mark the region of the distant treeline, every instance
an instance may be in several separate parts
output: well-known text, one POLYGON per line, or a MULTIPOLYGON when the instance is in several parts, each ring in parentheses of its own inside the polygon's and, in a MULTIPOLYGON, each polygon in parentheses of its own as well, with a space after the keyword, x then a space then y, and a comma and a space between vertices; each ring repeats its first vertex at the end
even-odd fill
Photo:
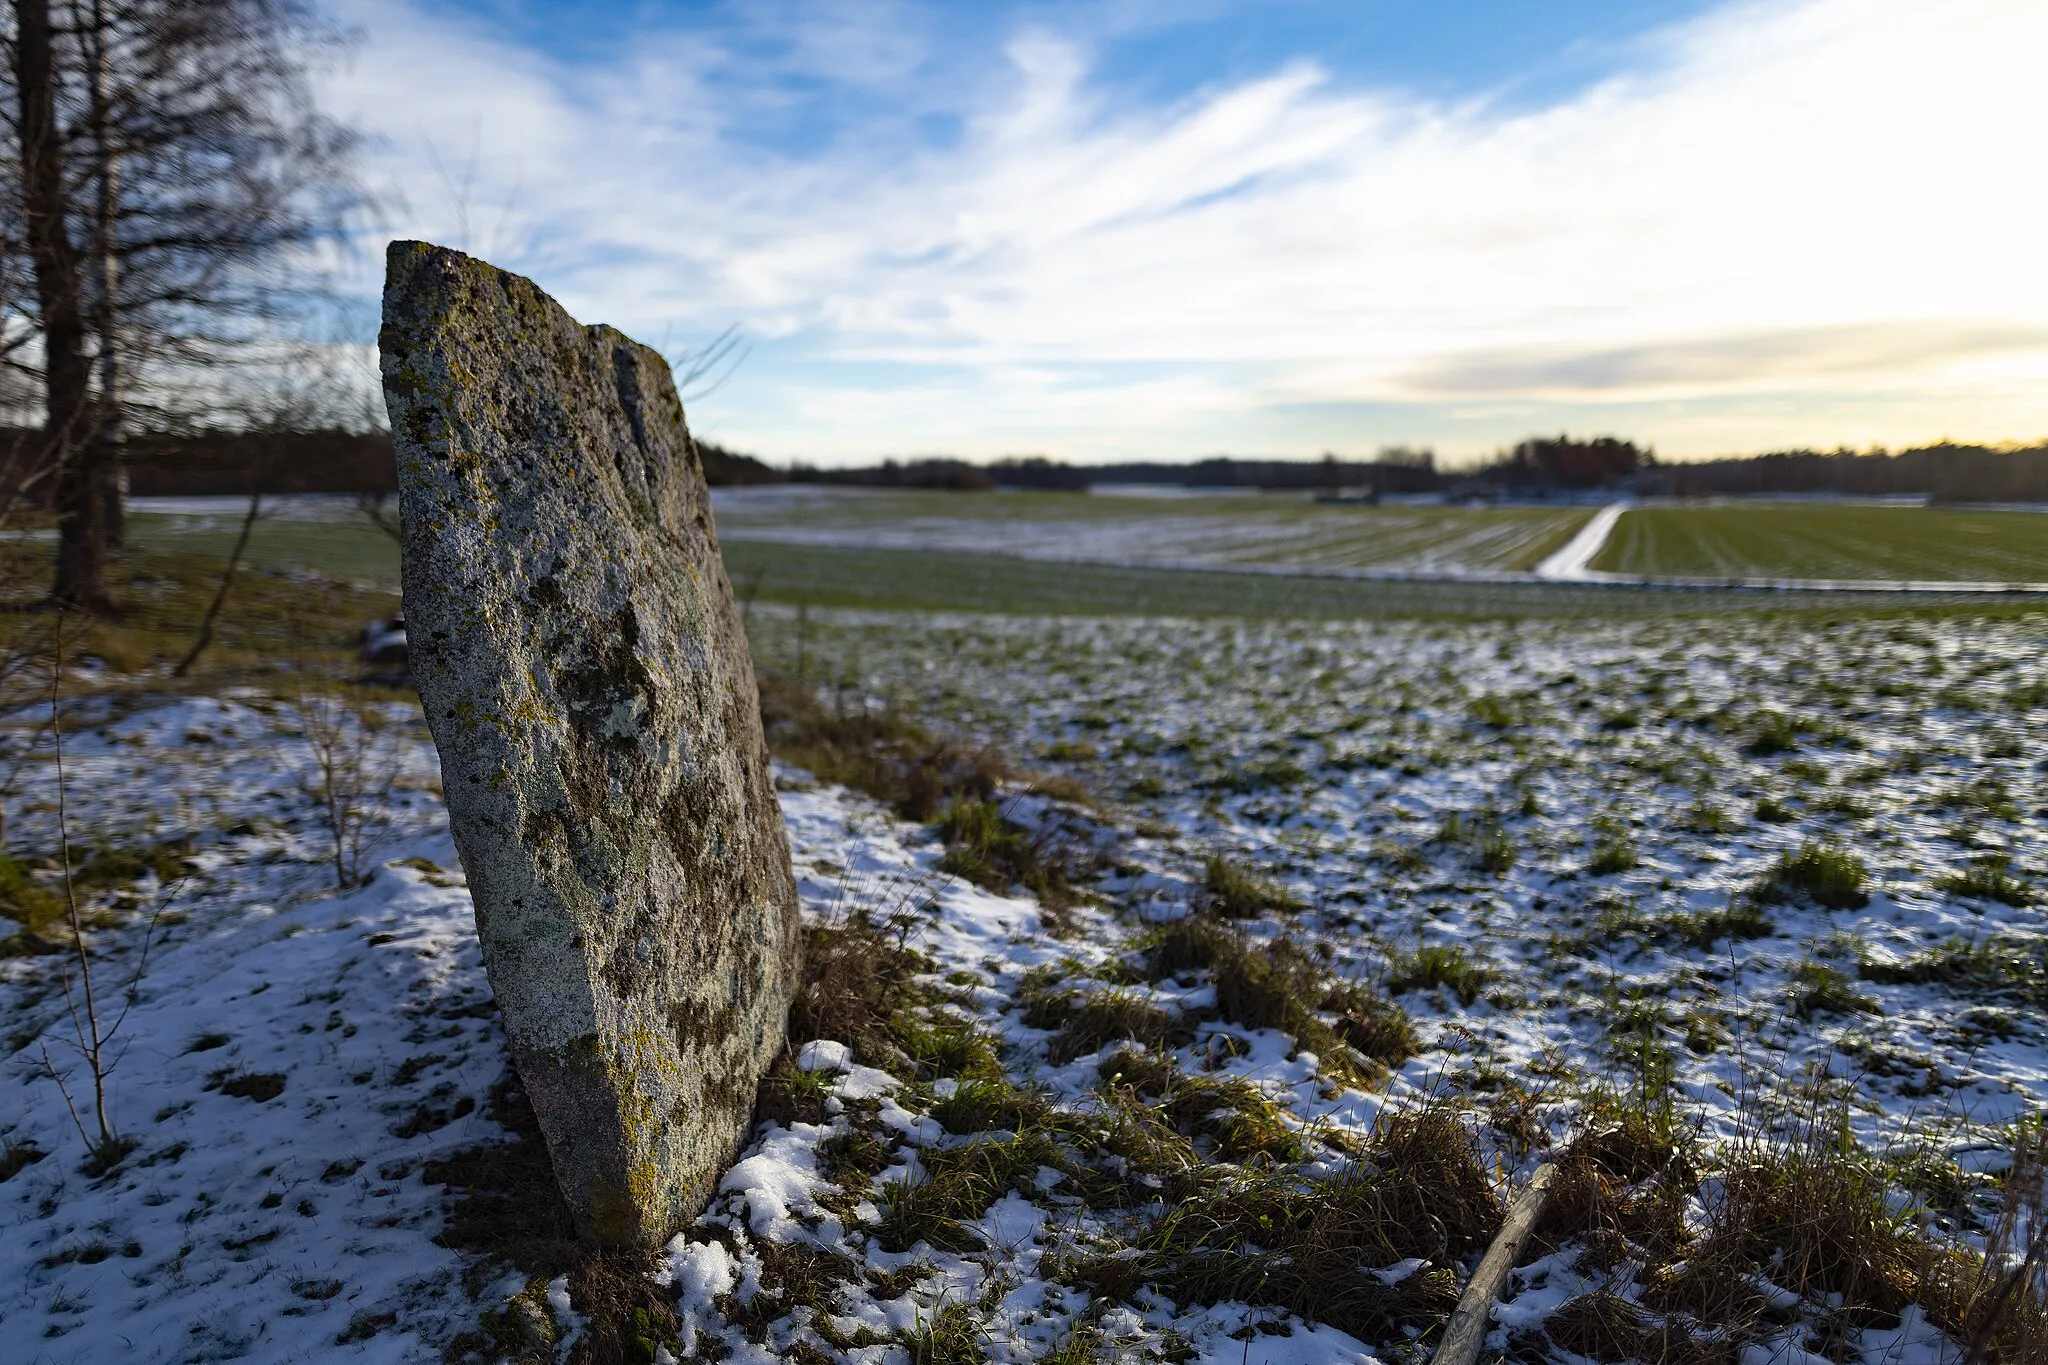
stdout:
POLYGON ((1008 459, 982 464, 944 458, 884 462, 877 466, 824 470, 798 465, 787 473, 791 482, 891 488, 986 490, 1001 488, 1083 492, 1094 486, 1121 485, 1316 492, 1343 497, 1450 492, 1530 494, 1618 486, 1655 463, 1651 452, 1612 436, 1580 441, 1563 436, 1527 440, 1476 471, 1439 470, 1432 450, 1396 446, 1384 448, 1373 461, 1347 460, 1330 453, 1315 461, 1213 457, 1187 462, 1138 462, 1077 466, 1040 457, 1008 459))
MULTIPOLYGON (((1659 462, 1651 449, 1612 435, 1580 439, 1563 435, 1526 440, 1474 469, 1442 470, 1428 449, 1387 447, 1373 460, 1276 460, 1219 456, 1190 461, 1076 465, 1033 456, 980 464, 949 458, 886 461, 867 467, 823 470, 798 464, 786 470, 704 439, 696 443, 711 486, 786 483, 971 491, 1003 488, 1081 492, 1104 485, 1310 491, 1343 497, 1439 493, 1454 497, 1543 496, 1603 490, 1674 496, 1781 494, 1906 495, 1952 502, 2048 502, 2048 445, 2019 448, 1942 443, 1895 453, 1797 450, 1685 463, 1659 462)), ((391 493, 396 487, 395 456, 389 433, 320 430, 292 432, 209 431, 131 436, 125 449, 130 493, 137 497, 311 493, 391 493)), ((0 499, 13 492, 8 472, 32 468, 39 431, 0 427, 0 499)), ((50 492, 47 478, 31 484, 24 501, 42 504, 50 492)))
POLYGON ((1555 438, 1530 438, 1469 474, 1448 476, 1446 484, 1523 494, 1539 494, 1557 491, 1571 492, 1628 486, 1657 464, 1652 450, 1609 435, 1577 441, 1563 434, 1555 438))
POLYGON ((1658 467, 1659 491, 1675 495, 1831 493, 1862 496, 1921 495, 1946 502, 2048 502, 2048 444, 2015 449, 1943 443, 1895 453, 1797 450, 1658 467))
POLYGON ((1428 492, 1441 485, 1431 452, 1395 448, 1374 461, 1346 461, 1330 455, 1318 461, 1252 460, 1220 456, 1185 462, 1144 462, 1074 465, 1038 457, 1006 459, 980 465, 946 457, 906 461, 887 460, 877 466, 824 470, 797 464, 786 473, 790 482, 893 488, 972 490, 1016 489, 1083 492, 1101 484, 1260 490, 1323 490, 1335 492, 1428 492))
POLYGON ((731 451, 715 442, 697 439, 695 443, 704 468, 707 482, 711 487, 750 485, 786 482, 787 474, 752 456, 731 451))
MULTIPOLYGON (((172 434, 156 433, 131 436, 123 449, 131 497, 322 493, 393 493, 396 489, 395 450, 389 433, 336 430, 249 432, 215 430, 172 434)), ((710 484, 720 486, 784 481, 788 475, 753 457, 732 452, 714 442, 698 441, 697 446, 710 484)), ((12 494, 24 471, 32 469, 41 432, 33 429, 0 428, 0 498, 12 494)), ((34 479, 21 500, 35 506, 47 503, 51 480, 34 479)))
POLYGON ((1036 457, 977 464, 955 459, 888 460, 870 467, 824 470, 798 465, 783 473, 755 463, 770 476, 795 482, 891 488, 982 490, 1004 488, 1077 492, 1105 484, 1320 491, 1340 496, 1439 493, 1454 497, 1542 497, 1599 490, 1673 496, 1824 493, 1864 496, 1921 495, 1948 502, 2048 502, 2048 446, 1994 447, 1941 443, 1894 453, 1798 450, 1685 463, 1660 462, 1653 449, 1613 435, 1579 439, 1561 435, 1527 440, 1473 469, 1440 469, 1430 451, 1391 447, 1369 462, 1328 456, 1316 461, 1258 460, 1215 457, 1195 461, 1076 465, 1036 457))
MULTIPOLYGON (((388 433, 336 430, 280 432, 205 431, 190 433, 147 433, 131 435, 124 444, 123 459, 130 496, 195 496, 308 493, 390 493, 396 486, 395 455, 388 433)), ((37 429, 0 428, 0 469, 6 470, 6 487, 0 494, 11 497, 25 478, 29 484, 20 501, 46 506, 54 483, 47 475, 36 477, 43 434, 37 429)))
POLYGON ((1000 488, 1080 492, 1102 485, 1174 486, 1194 488, 1321 492, 1341 496, 1494 490, 1517 493, 1613 486, 1655 462, 1649 452, 1611 436, 1581 442, 1562 436, 1527 440, 1477 471, 1451 472, 1438 469, 1432 450, 1388 446, 1371 461, 1347 460, 1330 453, 1315 461, 1213 457, 1187 462, 1144 462, 1074 465, 1034 456, 977 464, 955 459, 887 460, 876 466, 823 470, 797 464, 786 475, 791 482, 891 488, 990 490, 1000 488))

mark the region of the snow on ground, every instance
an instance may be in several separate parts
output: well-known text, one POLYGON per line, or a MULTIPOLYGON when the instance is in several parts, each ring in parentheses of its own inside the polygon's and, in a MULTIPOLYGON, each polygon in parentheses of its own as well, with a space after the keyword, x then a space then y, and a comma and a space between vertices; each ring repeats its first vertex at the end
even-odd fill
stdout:
MULTIPOLYGON (((1819 1065, 1858 1082, 1857 1127, 1875 1144, 1941 1131, 1963 1158, 1985 1131, 2048 1106, 2048 1055, 2036 1008, 2048 990, 2048 924, 2038 896, 2048 862, 2047 631, 2040 618, 1809 623, 1760 615, 1613 623, 1248 623, 944 617, 910 632, 899 617, 809 613, 810 666, 872 695, 1061 764, 1179 836, 1167 858, 1223 848, 1283 883, 1311 908, 1283 928, 1329 949, 1342 972, 1386 983, 1431 949, 1453 950, 1484 973, 1484 989, 1469 1002, 1442 988, 1401 990, 1408 1012, 1436 1026, 1457 1067, 1523 1076, 1552 1054, 1579 1071, 1613 1072, 1623 1027, 1647 1027, 1709 1119, 1729 1124, 1748 1089, 1819 1065), (1811 845, 1845 850, 1867 870, 1863 904, 1830 909, 1799 892, 1753 897, 1778 860, 1811 845), (1946 970, 1936 959, 1961 944, 2011 954, 2004 968, 1946 970), (2009 867, 2017 906, 1955 885, 2009 867)), ((757 647, 776 657, 788 620, 756 610, 757 647)))
POLYGON ((1537 565, 1532 572, 1536 578, 1551 581, 1591 581, 1589 566, 1604 547, 1621 517, 1631 504, 1624 499, 1600 509, 1560 548, 1537 565))
MULTIPOLYGON (((453 847, 426 781, 433 761, 416 737, 377 744, 385 774, 414 782, 383 794, 367 885, 336 895, 326 838, 311 822, 297 780, 312 759, 278 715, 233 700, 200 700, 150 706, 69 741, 67 782, 72 830, 135 846, 191 838, 190 878, 167 887, 145 876, 143 906, 162 908, 145 965, 138 931, 101 930, 94 941, 110 953, 96 974, 102 1020, 120 1018, 108 1091, 114 1126, 137 1146, 114 1173, 97 1179, 80 1171, 83 1142, 42 1059, 46 1047, 91 1128, 91 1079, 77 1054, 54 980, 60 958, 37 956, 1 963, 10 1047, 5 1139, 46 1153, 0 1187, 0 1307, 15 1360, 306 1360, 356 1338, 348 1353, 371 1359, 418 1359, 419 1337, 384 1333, 399 1317, 440 1319, 461 1265, 430 1240, 440 1221, 440 1192, 418 1180, 420 1164, 478 1139, 477 1106, 504 1068, 504 1052, 453 847)), ((17 814, 16 847, 54 845, 48 799, 17 814)))
MULTIPOLYGON (((438 1245, 445 1195, 423 1179, 429 1162, 510 1136, 484 1115, 508 1061, 475 938, 472 907, 432 784, 432 759, 415 712, 386 707, 386 726, 361 743, 384 777, 372 785, 361 885, 336 892, 329 839, 302 791, 314 757, 293 708, 243 697, 146 704, 71 736, 65 757, 71 828, 184 851, 190 876, 167 886, 147 872, 132 891, 129 924, 94 932, 102 1019, 116 1027, 108 1092, 114 1125, 133 1147, 110 1173, 94 1174, 45 1050, 91 1129, 91 1080, 74 1049, 51 955, 0 962, 0 1014, 12 1035, 5 1079, 15 1097, 0 1125, 8 1150, 32 1155, 0 1188, 0 1320, 20 1361, 438 1359, 441 1344, 521 1285, 516 1276, 472 1296, 463 1256, 438 1245)), ((915 911, 925 922, 917 940, 945 973, 1014 976, 1070 950, 1045 935, 1035 901, 992 894, 933 870, 938 844, 865 799, 785 771, 783 801, 806 909, 821 916, 915 911)), ((847 1329, 899 1336, 991 1276, 1019 1278, 1004 1311, 1019 1344, 1045 1341, 1072 1313, 1046 1309, 1031 1274, 1044 1254, 1046 1210, 1011 1196, 983 1219, 996 1257, 871 1253, 877 1273, 930 1270, 927 1290, 848 1304, 847 1329)), ((836 1245, 849 1235, 817 1199, 820 1125, 768 1126, 725 1178, 729 1206, 712 1212, 757 1239, 836 1245)), ((728 1336, 740 1359, 767 1357, 710 1305, 742 1272, 721 1243, 680 1238, 671 1252, 687 1338, 728 1336)), ((894 1103, 901 1083, 826 1042, 805 1050, 805 1067, 838 1074, 834 1102, 875 1101, 912 1141, 943 1142, 943 1130, 894 1103)), ((55 843, 53 802, 39 799, 17 811, 16 847, 55 843)), ((1341 1334, 1316 1330, 1314 1359, 1358 1359, 1363 1348, 1341 1334)), ((992 1024, 1010 1002, 985 984, 977 992, 992 1024)), ((1234 1327, 1245 1314, 1200 1312, 1189 1326, 1234 1327)), ((1159 1335, 1134 1318, 1127 1333, 1159 1335)))
MULTIPOLYGON (((967 1024, 1000 1040, 1008 1078, 1085 1112, 1106 1047, 1063 1057, 1021 1007, 1036 968, 1109 982, 1134 934, 1187 913, 1207 853, 1223 851, 1286 887, 1299 903, 1243 924, 1250 941, 1305 943, 1339 975, 1390 990, 1418 1024, 1420 1049, 1375 1086, 1350 1083, 1276 1031, 1209 1022, 1169 1054, 1191 1074, 1250 1086, 1311 1142, 1309 1170, 1425 1092, 1483 1108, 1520 1095, 1542 1130, 1569 1126, 1576 1087, 1640 1074, 1654 1055, 1709 1139, 1733 1131, 1745 1099, 1830 1076, 1862 1141, 1970 1185, 2017 1120, 2048 1108, 2048 933, 2034 889, 2048 860, 2042 741, 2048 737, 2048 632, 2037 619, 1796 622, 1760 616, 1635 623, 1344 624, 926 618, 810 612, 811 674, 1087 776, 1127 812, 1093 833, 1112 854, 1098 905, 1055 916, 937 871, 941 844, 865 798, 780 772, 802 897, 813 916, 901 915, 967 1024), (1860 861, 1867 885, 1832 909, 1797 887, 1757 894, 1780 858, 1818 844, 1860 861)), ((172 888, 143 873, 124 928, 99 929, 101 1009, 134 979, 109 1100, 132 1152, 97 1178, 41 1056, 45 1045, 82 1106, 88 1093, 47 956, 0 962, 0 1018, 11 1037, 0 1139, 43 1153, 0 1184, 0 1323, 17 1360, 424 1359, 520 1283, 466 1284, 463 1257, 436 1244, 446 1196, 422 1178, 427 1162, 507 1136, 485 1113, 507 1062, 417 714, 394 706, 353 750, 369 770, 360 886, 336 892, 331 843, 304 792, 312 740, 295 710, 251 696, 78 713, 68 747, 71 820, 101 842, 176 848, 193 875, 172 888), (137 928, 164 905, 144 971, 137 928)), ((800 1065, 828 1088, 823 1120, 764 1124, 706 1218, 668 1251, 685 1352, 750 1362, 802 1349, 875 1365, 905 1365, 905 1343, 963 1321, 987 1359, 1031 1359, 1087 1333, 1106 1349, 1242 1364, 1404 1358, 1406 1338, 1365 1342, 1270 1307, 1091 1297, 1054 1263, 1131 1233, 1051 1168, 968 1218, 967 1250, 884 1246, 875 1221, 898 1192, 990 1135, 953 1135, 930 1115, 961 1083, 899 1080, 827 1040, 805 1048, 800 1065), (762 1311, 762 1276, 777 1247, 849 1261, 866 1277, 809 1316, 762 1311), (866 1186, 827 1175, 862 1114, 886 1140, 866 1186)), ((1553 1256, 1519 1272, 1496 1335, 1606 1281, 1553 1256)), ((1213 1004, 1213 986, 1174 979, 1114 989, 1169 1013, 1213 1004)), ((1864 1335, 1866 1359, 1933 1356, 1923 1323, 1864 1335)), ((48 799, 10 811, 12 848, 55 845, 48 799)), ((752 626, 764 659, 787 644, 788 614, 761 607, 752 626)), ((1511 1174, 1541 1157, 1541 1135, 1492 1152, 1511 1174)), ((1040 798, 1011 798, 1006 813, 1029 827, 1056 817, 1040 798)), ((1967 1229, 1969 1207, 1931 1211, 1967 1229)))

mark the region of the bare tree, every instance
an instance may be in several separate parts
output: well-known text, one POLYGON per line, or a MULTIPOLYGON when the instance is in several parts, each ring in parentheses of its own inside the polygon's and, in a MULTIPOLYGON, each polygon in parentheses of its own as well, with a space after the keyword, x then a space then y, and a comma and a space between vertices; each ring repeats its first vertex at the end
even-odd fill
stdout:
POLYGON ((356 137, 316 112, 308 94, 308 67, 341 42, 306 0, 70 0, 53 16, 51 0, 13 0, 5 79, 13 88, 1 157, 14 172, 20 231, 0 230, 0 255, 32 263, 36 296, 9 336, 1 322, 0 357, 39 380, 46 396, 42 460, 56 470, 60 541, 53 595, 60 604, 106 611, 105 559, 118 508, 121 423, 162 425, 229 389, 201 373, 272 351, 305 322, 320 249, 341 242, 347 219, 364 202, 349 173, 356 137))
POLYGON ((60 538, 54 594, 59 604, 101 613, 109 608, 104 586, 104 491, 79 446, 87 415, 89 382, 78 254, 72 235, 72 186, 67 185, 67 131, 59 98, 64 83, 59 42, 48 0, 14 0, 10 66, 18 112, 12 128, 19 177, 22 242, 33 272, 45 402, 44 445, 39 460, 56 470, 60 538))
POLYGON ((402 519, 395 494, 380 491, 354 494, 355 509, 370 524, 397 544, 403 545, 402 519))
POLYGON ((119 194, 119 166, 113 150, 107 63, 109 28, 106 0, 91 0, 80 32, 88 89, 87 116, 95 191, 91 248, 98 288, 92 317, 99 386, 93 431, 90 437, 96 447, 93 460, 102 481, 108 546, 117 550, 125 546, 123 442, 119 348, 117 342, 119 261, 114 248, 119 194))

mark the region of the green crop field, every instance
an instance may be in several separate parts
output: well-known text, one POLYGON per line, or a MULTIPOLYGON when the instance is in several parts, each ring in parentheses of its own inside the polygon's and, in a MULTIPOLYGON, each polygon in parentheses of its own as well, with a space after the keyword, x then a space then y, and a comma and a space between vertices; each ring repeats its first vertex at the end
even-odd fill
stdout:
POLYGON ((1594 585, 1350 579, 1293 574, 1161 569, 1032 561, 966 553, 816 546, 726 540, 722 552, 741 601, 912 612, 964 611, 1024 615, 1222 617, 1253 619, 1377 619, 1630 618, 1736 612, 1823 614, 1850 617, 1951 614, 2001 616, 2041 610, 2038 599, 1988 599, 1980 594, 1891 594, 1639 588, 1594 585))
MULTIPOLYGON (((351 582, 395 590, 399 580, 399 551, 395 540, 352 512, 332 521, 260 517, 245 553, 245 564, 252 569, 286 571, 302 569, 351 582)), ((196 517, 143 512, 130 515, 130 540, 144 551, 217 555, 224 559, 238 537, 239 515, 196 517)))
MULTIPOLYGON (((991 612, 1009 614, 1327 619, 1562 617, 1634 617, 1724 611, 1826 611, 1859 614, 2030 611, 2032 602, 1990 602, 1981 597, 1920 597, 1906 601, 1852 594, 1630 589, 1611 586, 1360 579, 1227 569, 1197 570, 1033 560, 984 553, 771 542, 727 537, 722 548, 736 591, 743 601, 882 610, 991 612)), ((394 591, 398 583, 398 549, 392 539, 351 513, 330 521, 282 518, 259 520, 245 558, 248 569, 283 572, 300 570, 394 591)), ((139 550, 226 557, 238 529, 238 519, 224 515, 202 518, 142 513, 131 518, 131 539, 139 550)))
POLYGON ((1624 514, 1592 567, 1597 570, 1662 577, 1752 577, 1899 581, 2048 582, 2048 515, 2032 512, 1870 505, 1754 503, 1750 504, 1637 509, 1624 514))

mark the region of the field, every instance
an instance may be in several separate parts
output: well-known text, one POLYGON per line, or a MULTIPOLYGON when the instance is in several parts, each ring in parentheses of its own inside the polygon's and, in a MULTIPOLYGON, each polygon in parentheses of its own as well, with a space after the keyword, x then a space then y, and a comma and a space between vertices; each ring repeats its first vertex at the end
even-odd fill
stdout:
POLYGON ((1604 549, 1591 563, 1594 570, 1660 577, 2048 583, 2048 517, 2038 512, 1833 504, 1756 502, 1739 505, 1637 509, 1624 514, 1604 549))
POLYGON ((916 611, 979 611, 1017 614, 1315 619, 1570 617, 1607 619, 1729 613, 1856 615, 2025 613, 2034 609, 2023 601, 1992 601, 1975 594, 1928 594, 1906 599, 1880 594, 1815 591, 1759 592, 1710 588, 1637 588, 1606 585, 1411 579, 1352 579, 1221 570, 1174 570, 1017 561, 986 555, 728 541, 723 550, 743 602, 916 611))
POLYGON ((213 672, 176 684, 160 671, 232 525, 184 518, 138 525, 130 622, 73 641, 64 787, 94 955, 132 1011, 110 1091, 119 1150, 82 1135, 52 1069, 89 1097, 63 990, 57 772, 35 703, 0 726, 8 762, 0 1002, 14 1106, 0 1116, 0 1315, 47 1359, 720 1360, 899 1365, 1425 1361, 1513 1186, 1554 1163, 1560 1191, 1496 1312, 1486 1359, 1943 1365, 1983 1326, 1997 1362, 2037 1365, 2048 1331, 2037 1284, 1984 1327, 2012 1248, 2042 1225, 2048 1148, 2048 615, 2023 602, 1347 580, 1029 561, 948 551, 730 540, 810 932, 811 999, 712 1210, 648 1264, 593 1260, 568 1238, 496 1018, 417 703, 334 675, 354 619, 390 602, 322 576, 377 582, 390 544, 374 530, 279 517, 230 612, 213 672))
POLYGON ((726 541, 765 540, 806 545, 994 553, 1034 559, 1141 565, 1280 566, 1325 571, 1452 574, 1530 569, 1564 542, 1590 514, 1586 509, 1320 505, 1301 495, 1199 496, 1130 496, 1085 494, 902 492, 814 487, 724 489, 715 501, 721 535, 726 541))
MULTIPOLYGON (((1592 586, 1540 588, 1488 576, 1526 571, 1569 539, 1589 514, 1580 509, 1323 507, 1299 498, 1182 498, 1025 494, 892 493, 808 488, 722 491, 716 515, 735 586, 745 597, 810 605, 1096 614, 1305 616, 1631 614, 1745 605, 1738 595, 1607 595, 1592 586)), ((2036 512, 1759 502, 1733 506, 1637 508, 1624 514, 1591 569, 1646 578, 1992 583, 2048 581, 2048 518, 2036 512)), ((397 587, 397 544, 341 499, 284 499, 260 520, 249 545, 249 563, 272 570, 308 569, 367 586, 397 587)), ((137 543, 156 550, 224 557, 240 526, 234 500, 204 500, 177 514, 145 509, 132 516, 137 543)), ((1839 603, 1817 593, 1775 606, 1839 603)))
MULTIPOLYGON (((1012 557, 967 550, 911 549, 747 538, 760 527, 721 509, 719 524, 734 587, 744 602, 925 611, 957 610, 1039 614, 1341 619, 1400 617, 1593 616, 1606 618, 1726 610, 1873 612, 1986 609, 1982 600, 1965 596, 1900 603, 1854 595, 1819 593, 1756 594, 1714 590, 1648 591, 1602 586, 1442 579, 1333 577, 1266 566, 1169 568, 1012 557)), ((298 499, 266 512, 255 527, 246 556, 251 568, 272 573, 311 572, 377 590, 395 591, 399 579, 397 543, 340 500, 298 499)), ((207 500, 205 512, 131 514, 131 534, 139 549, 224 560, 239 530, 239 509, 232 500, 207 500)), ((962 503, 993 506, 1009 496, 933 494, 962 503)), ((1343 509, 1346 518, 1379 515, 1368 509, 1343 509)), ((1117 504, 1149 501, 1116 497, 1094 501, 1117 504)), ((1061 497, 1061 506, 1088 501, 1061 497)))
MULTIPOLYGON (((1485 1164, 1520 1172, 1619 1140, 1630 1153, 1598 1177, 1617 1209, 1605 1231, 1559 1232, 1553 1252, 1518 1274, 1506 1341, 1532 1359, 1581 1356, 1585 1314, 1608 1313, 1632 1331, 1673 1320, 1672 1284, 1747 1217, 1708 1176, 1757 1162, 1777 1173, 1847 1151, 1822 1200, 1891 1199, 1871 1227, 1987 1228, 2017 1141, 2024 1148, 2048 1111, 2048 930, 2039 907, 2048 839, 2048 782, 2038 761, 2048 717, 2043 618, 1815 622, 1753 615, 1641 621, 1262 623, 762 612, 755 613, 756 652, 785 674, 801 668, 836 706, 933 718, 1088 785, 1141 834, 1116 839, 1108 923, 1090 922, 1070 939, 1060 987, 1126 1013, 1096 1036, 1024 1004, 1030 980, 1000 976, 986 1018, 1016 1049, 1019 1078, 1080 1105, 1137 1036, 1187 1071, 1254 1083, 1307 1133, 1372 1136, 1437 1104, 1468 1116, 1485 1164), (1237 1029, 1224 972, 1133 980, 1130 964, 1158 960, 1159 924, 1189 911, 1226 918, 1259 952, 1316 963, 1340 984, 1396 1005, 1416 1041, 1389 1049, 1390 1079, 1359 1090, 1331 1080, 1338 1039, 1315 1044, 1317 1075, 1237 1029), (1654 1231, 1658 1200, 1699 1201, 1683 1222, 1654 1231), (1190 1021, 1185 1043, 1136 1003, 1190 1021)), ((1853 1273, 1787 1291, 1795 1323, 1743 1322, 1730 1334, 1774 1352, 1794 1340, 1833 1340, 1842 1359, 1890 1360, 1934 1346, 1925 1324, 1872 1313, 1853 1273)), ((1342 1322, 1306 1289, 1249 1294, 1254 1323, 1342 1322)), ((1081 1218, 1077 1244, 1138 1254, 1169 1284, 1173 1263, 1127 1232, 1081 1218)), ((1213 1312, 1182 1304, 1147 1322, 1215 1343, 1213 1312)), ((1344 1038, 1385 1043, 1385 1014, 1346 1012, 1326 995, 1324 1020, 1380 1020, 1344 1038)), ((1319 1358, 1297 1323, 1292 1358, 1319 1358)), ((1835 1255, 1792 1244, 1755 1254, 1835 1255)), ((1021 797, 1012 811, 1029 828, 1040 818, 1021 797)), ((998 1339, 1019 1326, 990 1314, 998 1339)), ((1383 1353, 1400 1339, 1362 1334, 1383 1353)))
MULTIPOLYGON (((347 500, 298 498, 276 500, 253 528, 245 559, 252 568, 283 572, 298 570, 395 590, 399 579, 399 553, 396 541, 353 510, 347 500)), ((205 511, 171 514, 144 509, 130 512, 130 537, 140 548, 153 551, 225 558, 238 536, 245 503, 238 499, 179 500, 205 511)))

